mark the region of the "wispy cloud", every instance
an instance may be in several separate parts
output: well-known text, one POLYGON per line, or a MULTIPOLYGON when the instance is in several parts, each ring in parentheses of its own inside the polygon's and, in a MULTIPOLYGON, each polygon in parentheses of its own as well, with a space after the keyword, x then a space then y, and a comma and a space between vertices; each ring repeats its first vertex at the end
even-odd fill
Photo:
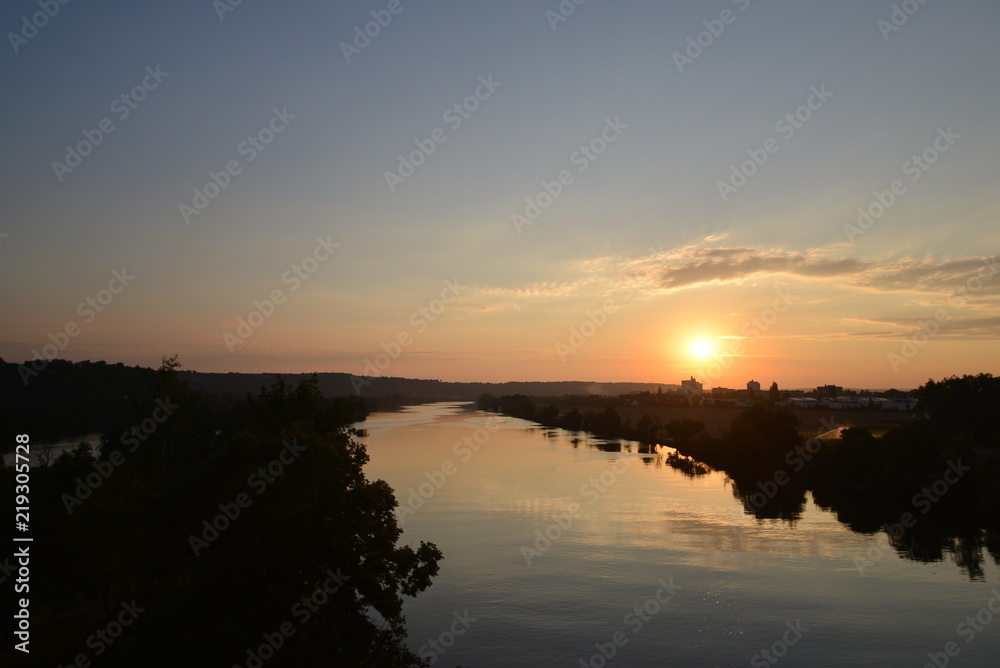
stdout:
POLYGON ((682 264, 668 263, 664 266, 650 268, 660 287, 670 290, 710 283, 738 282, 759 274, 780 274, 795 275, 810 278, 824 278, 856 275, 866 270, 867 266, 858 260, 849 258, 837 260, 810 257, 807 253, 786 253, 771 251, 759 251, 751 249, 707 249, 699 252, 682 264))
MULTIPOLYGON (((709 284, 737 283, 748 279, 765 275, 780 275, 830 281, 838 285, 884 292, 908 292, 950 294, 973 277, 982 274, 990 258, 974 257, 944 260, 904 258, 894 259, 865 259, 833 256, 832 249, 813 249, 802 252, 779 249, 708 247, 690 245, 617 263, 632 274, 645 277, 649 287, 666 292, 709 284)), ((994 281, 985 281, 981 294, 1000 294, 1000 278, 994 281)), ((600 262, 590 261, 594 265, 614 263, 612 258, 603 258, 600 262)))
MULTIPOLYGON (((929 259, 918 260, 908 259, 882 264, 859 278, 855 285, 882 291, 903 291, 937 293, 953 291, 981 272, 985 265, 984 258, 962 258, 945 261, 937 261, 929 259)), ((1000 294, 1000 276, 996 280, 986 281, 980 290, 985 294, 1000 294)))
MULTIPOLYGON (((1000 334, 1000 316, 982 317, 969 317, 963 318, 951 315, 946 322, 942 323, 940 332, 937 336, 943 339, 997 338, 1000 334)), ((897 328, 893 331, 875 332, 853 332, 847 335, 853 337, 862 336, 866 338, 894 338, 914 332, 921 329, 921 324, 930 319, 926 317, 921 318, 904 317, 906 318, 862 319, 872 323, 893 325, 897 328)))
POLYGON ((712 235, 695 243, 666 250, 656 248, 641 256, 599 256, 552 266, 553 275, 561 279, 515 287, 482 286, 478 291, 477 305, 481 311, 504 310, 528 301, 545 308, 608 296, 627 285, 638 299, 661 298, 680 291, 773 278, 780 281, 807 281, 814 287, 806 289, 814 295, 810 302, 817 307, 816 316, 827 328, 823 334, 805 331, 787 334, 795 338, 821 339, 896 338, 918 328, 918 322, 949 302, 948 298, 965 286, 974 287, 975 296, 961 313, 954 313, 942 338, 994 338, 1000 335, 1000 304, 989 297, 1000 294, 1000 273, 990 274, 991 258, 970 257, 941 260, 929 258, 869 258, 844 256, 841 248, 820 248, 797 252, 778 248, 728 247, 719 245, 726 235, 712 235), (896 301, 897 316, 869 316, 884 306, 879 295, 906 294, 906 299, 896 301))

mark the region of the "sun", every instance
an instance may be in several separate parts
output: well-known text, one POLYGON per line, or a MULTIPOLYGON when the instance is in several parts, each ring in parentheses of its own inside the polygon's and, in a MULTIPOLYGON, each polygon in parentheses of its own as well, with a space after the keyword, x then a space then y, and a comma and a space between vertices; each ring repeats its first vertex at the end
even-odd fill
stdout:
POLYGON ((696 358, 702 360, 709 358, 714 354, 714 345, 712 341, 707 339, 699 339, 691 342, 689 349, 691 355, 696 358))

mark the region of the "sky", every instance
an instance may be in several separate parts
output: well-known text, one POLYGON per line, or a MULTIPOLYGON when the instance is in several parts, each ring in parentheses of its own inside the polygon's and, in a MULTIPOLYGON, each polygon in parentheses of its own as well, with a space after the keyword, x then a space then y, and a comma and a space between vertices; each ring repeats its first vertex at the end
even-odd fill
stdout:
POLYGON ((579 380, 674 383, 693 375, 709 387, 743 388, 749 379, 782 387, 910 388, 958 373, 1000 372, 1000 281, 997 189, 1000 147, 1000 3, 984 0, 942 2, 713 0, 704 2, 565 0, 196 1, 179 3, 9 1, 0 10, 3 103, 0 242, 0 358, 44 369, 46 359, 95 360, 152 366, 175 352, 186 370, 252 372, 328 371, 462 381, 579 380))

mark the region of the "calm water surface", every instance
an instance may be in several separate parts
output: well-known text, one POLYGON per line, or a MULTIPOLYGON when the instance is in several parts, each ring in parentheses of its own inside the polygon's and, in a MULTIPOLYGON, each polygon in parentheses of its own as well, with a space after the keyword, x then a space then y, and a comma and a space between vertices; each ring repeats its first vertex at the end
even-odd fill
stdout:
POLYGON ((970 581, 952 561, 924 565, 898 557, 882 538, 854 534, 810 501, 798 522, 760 521, 746 514, 721 472, 691 479, 629 443, 623 453, 598 451, 593 438, 477 411, 460 404, 437 404, 372 415, 362 426, 368 428, 369 478, 387 480, 403 507, 403 541, 417 546, 421 540, 435 542, 445 555, 433 586, 405 606, 412 649, 440 666, 774 666, 924 666, 933 652, 950 666, 1000 666, 1000 619, 993 623, 989 603, 1000 612, 1000 572, 992 561, 985 566, 985 581, 970 581), (862 577, 854 562, 871 548, 875 558, 862 577), (950 641, 958 654, 950 659, 942 653, 950 641), (980 631, 964 622, 970 615, 980 631))

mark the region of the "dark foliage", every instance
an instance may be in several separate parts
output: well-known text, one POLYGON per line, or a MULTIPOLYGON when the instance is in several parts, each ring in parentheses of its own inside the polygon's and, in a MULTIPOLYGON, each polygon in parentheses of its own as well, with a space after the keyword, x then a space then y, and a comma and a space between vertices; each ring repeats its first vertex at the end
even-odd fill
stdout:
MULTIPOLYGON (((400 547, 393 491, 383 480, 369 481, 363 471, 369 456, 346 426, 366 414, 358 399, 324 400, 314 378, 290 387, 279 379, 255 396, 223 405, 204 401, 178 380, 174 358, 129 393, 127 409, 110 413, 98 461, 83 447, 57 459, 51 466, 32 469, 33 572, 45 575, 32 581, 33 628, 31 665, 70 664, 78 653, 94 653, 85 640, 118 616, 122 604, 134 601, 144 612, 101 656, 101 666, 246 666, 249 655, 286 623, 294 631, 265 664, 269 666, 423 666, 406 648, 402 599, 425 590, 437 573, 441 552, 431 543, 400 547), (163 405, 174 406, 151 433, 129 431, 151 415, 164 416, 163 405), (143 435, 132 448, 129 433, 143 435)), ((0 469, 5 491, 13 486, 14 470, 0 469)))

